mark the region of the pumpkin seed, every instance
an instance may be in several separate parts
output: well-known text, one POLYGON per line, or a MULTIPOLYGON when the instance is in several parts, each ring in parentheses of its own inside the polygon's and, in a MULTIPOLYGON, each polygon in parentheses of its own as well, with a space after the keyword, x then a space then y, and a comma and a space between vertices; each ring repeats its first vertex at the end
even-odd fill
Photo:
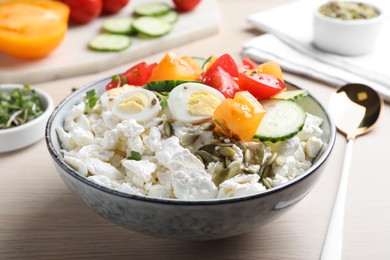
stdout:
POLYGON ((202 163, 203 165, 204 163, 204 162, 201 156, 200 156, 196 154, 195 155, 202 163))
POLYGON ((214 129, 216 126, 214 122, 210 121, 211 122, 206 122, 200 125, 200 130, 206 131, 210 131, 214 129))
POLYGON ((250 174, 256 174, 257 172, 258 171, 248 168, 247 169, 246 167, 241 170, 244 172, 250 174))
POLYGON ((228 167, 231 163, 232 161, 227 157, 225 157, 223 161, 224 161, 225 168, 226 167, 228 167))
POLYGON ((194 154, 200 156, 202 159, 204 164, 207 165, 211 162, 214 161, 211 154, 206 151, 202 150, 199 150, 194 154))
POLYGON ((261 180, 265 187, 268 189, 272 188, 272 187, 268 181, 264 178, 261 180))
POLYGON ((183 146, 188 146, 194 143, 199 137, 199 135, 197 134, 188 133, 183 135, 180 138, 180 144, 183 146))
POLYGON ((252 158, 252 155, 250 150, 249 149, 245 149, 244 156, 244 163, 245 167, 248 167, 250 162, 252 158))
POLYGON ((164 133, 167 137, 171 137, 173 133, 173 129, 172 124, 168 121, 165 120, 163 123, 163 129, 164 133))
POLYGON ((225 168, 222 162, 220 162, 215 166, 214 173, 212 179, 216 186, 219 186, 223 181, 227 179, 228 175, 228 171, 227 168, 225 168))
POLYGON ((235 153, 235 152, 232 148, 228 147, 221 147, 217 150, 219 154, 225 157, 230 158, 234 157, 235 153))
POLYGON ((267 164, 272 164, 275 160, 277 156, 277 153, 276 152, 272 154, 272 155, 268 160, 267 164))
POLYGON ((264 157, 265 151, 264 145, 262 143, 258 143, 254 149, 253 155, 254 161, 257 164, 261 165, 263 161, 264 157))
POLYGON ((260 177, 263 179, 266 179, 264 178, 268 177, 269 174, 272 168, 272 165, 270 164, 266 164, 268 165, 265 165, 262 167, 263 169, 260 177))
POLYGON ((237 161, 234 161, 227 167, 228 171, 228 179, 229 179, 237 175, 241 172, 241 162, 237 161))
POLYGON ((221 157, 217 155, 212 155, 211 157, 213 161, 218 161, 222 162, 224 158, 221 157))
POLYGON ((239 147, 243 152, 247 149, 247 145, 243 142, 237 142, 235 145, 239 147))
POLYGON ((211 154, 215 151, 216 145, 217 144, 207 144, 199 148, 199 150, 203 150, 209 152, 211 154))

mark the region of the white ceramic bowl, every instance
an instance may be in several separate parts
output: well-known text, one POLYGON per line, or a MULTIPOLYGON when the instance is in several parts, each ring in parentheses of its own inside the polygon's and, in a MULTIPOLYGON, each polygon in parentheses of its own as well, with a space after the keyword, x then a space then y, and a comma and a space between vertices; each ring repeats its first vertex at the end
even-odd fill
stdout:
MULTIPOLYGON (((0 153, 7 152, 23 148, 36 142, 43 138, 45 130, 45 126, 48 119, 54 107, 53 102, 50 96, 43 92, 38 89, 34 89, 38 94, 41 103, 42 109, 45 111, 40 116, 26 123, 19 126, 6 129, 0 129, 0 153)), ((15 88, 21 88, 24 86, 21 84, 0 84, 1 91, 10 91, 15 88)))
MULTIPOLYGON (((65 116, 72 107, 83 100, 85 93, 94 88, 100 96, 105 90, 105 86, 110 82, 112 78, 107 78, 102 80, 91 83, 75 92, 60 103, 54 110, 48 121, 46 131, 46 140, 48 149, 57 171, 70 190, 97 213, 110 221, 126 228, 146 234, 164 238, 195 240, 207 240, 225 238, 252 231, 283 214, 307 195, 315 185, 324 169, 326 169, 325 164, 335 143, 336 128, 327 111, 312 95, 306 97, 298 102, 305 110, 323 119, 324 142, 326 143, 310 168, 300 176, 286 183, 258 194, 238 198, 191 201, 154 198, 125 193, 105 187, 91 181, 78 173, 64 161, 61 145, 57 136, 56 129, 63 126, 65 116)), ((292 85, 288 84, 288 87, 294 89, 292 85)))
POLYGON ((354 20, 344 20, 337 18, 333 18, 323 15, 318 11, 319 5, 314 11, 313 38, 313 42, 316 47, 324 51, 345 56, 355 56, 367 54, 373 50, 378 40, 384 20, 384 14, 382 9, 375 7, 379 12, 379 16, 370 19, 354 20))

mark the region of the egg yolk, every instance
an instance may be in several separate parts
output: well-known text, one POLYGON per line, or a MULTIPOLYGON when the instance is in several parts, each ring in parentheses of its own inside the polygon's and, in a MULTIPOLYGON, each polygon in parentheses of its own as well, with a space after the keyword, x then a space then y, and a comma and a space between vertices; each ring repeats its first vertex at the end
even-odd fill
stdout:
POLYGON ((188 99, 187 106, 187 110, 191 115, 196 116, 212 116, 215 110, 221 102, 216 97, 211 94, 207 92, 201 91, 197 91, 190 95, 188 99))
POLYGON ((137 113, 143 111, 149 102, 149 100, 148 96, 143 93, 135 93, 131 95, 128 95, 130 96, 124 98, 119 102, 118 106, 118 110, 119 110, 125 113, 137 113))

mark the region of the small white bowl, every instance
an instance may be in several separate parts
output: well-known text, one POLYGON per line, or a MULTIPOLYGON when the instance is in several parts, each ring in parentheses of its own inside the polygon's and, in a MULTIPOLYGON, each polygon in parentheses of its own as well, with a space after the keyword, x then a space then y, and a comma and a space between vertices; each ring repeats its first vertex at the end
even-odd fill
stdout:
MULTIPOLYGON (((383 10, 368 3, 379 11, 379 15, 373 18, 358 20, 341 20, 343 19, 329 17, 324 15, 319 12, 319 6, 314 10, 313 39, 314 46, 324 51, 346 56, 355 56, 367 54, 373 50, 380 34, 382 25, 384 21, 384 15, 383 10)), ((362 3, 359 0, 358 3, 362 3)))
MULTIPOLYGON (((54 107, 52 99, 49 95, 45 93, 38 89, 34 89, 37 93, 41 103, 42 108, 44 112, 38 117, 26 123, 19 126, 14 127, 7 129, 0 129, 0 153, 8 152, 22 148, 30 145, 40 140, 44 136, 46 123, 54 107)), ((21 84, 0 84, 1 91, 10 91, 16 88, 21 88, 24 86, 21 84)))

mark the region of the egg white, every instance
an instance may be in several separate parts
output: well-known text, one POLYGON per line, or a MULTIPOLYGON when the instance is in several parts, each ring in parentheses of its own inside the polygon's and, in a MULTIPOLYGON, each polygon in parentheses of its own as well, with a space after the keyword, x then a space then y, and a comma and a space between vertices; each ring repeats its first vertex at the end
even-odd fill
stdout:
POLYGON ((156 117, 162 108, 160 104, 159 100, 156 95, 152 92, 148 90, 141 88, 136 88, 126 92, 121 96, 117 99, 112 107, 112 111, 115 115, 123 120, 134 119, 138 122, 146 122, 156 117), (148 103, 143 109, 142 111, 134 113, 127 113, 119 108, 119 106, 123 100, 132 95, 137 93, 141 93, 146 95, 148 99, 148 103))
POLYGON ((169 95, 168 100, 168 106, 171 113, 174 118, 178 121, 189 123, 198 123, 211 118, 210 116, 206 115, 193 115, 188 111, 187 106, 190 96, 196 92, 205 92, 212 95, 221 102, 225 99, 222 93, 215 89, 209 86, 199 83, 189 82, 191 83, 186 83, 179 85, 172 90, 169 95))
POLYGON ((108 108, 112 108, 112 107, 120 96, 129 91, 135 89, 135 88, 136 87, 125 84, 124 86, 117 88, 111 89, 106 91, 100 96, 100 100, 102 104, 103 107, 108 108))

